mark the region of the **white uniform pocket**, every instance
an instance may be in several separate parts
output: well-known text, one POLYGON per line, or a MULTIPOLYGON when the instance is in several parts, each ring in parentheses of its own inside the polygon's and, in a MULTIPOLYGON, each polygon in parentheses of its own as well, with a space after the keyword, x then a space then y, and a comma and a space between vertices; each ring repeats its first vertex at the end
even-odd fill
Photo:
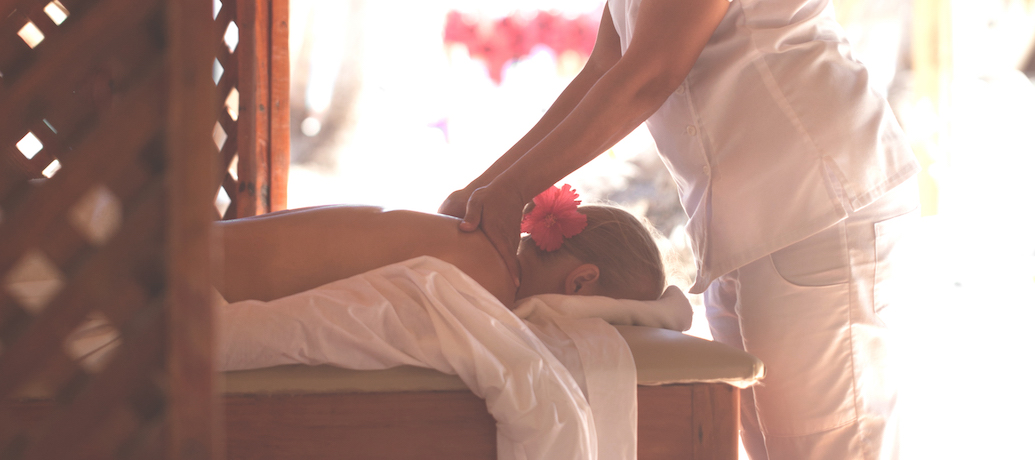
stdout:
POLYGON ((772 253, 771 257, 775 270, 787 282, 793 285, 805 287, 828 286, 845 283, 849 280, 850 272, 848 264, 845 229, 842 221, 805 239, 772 253))

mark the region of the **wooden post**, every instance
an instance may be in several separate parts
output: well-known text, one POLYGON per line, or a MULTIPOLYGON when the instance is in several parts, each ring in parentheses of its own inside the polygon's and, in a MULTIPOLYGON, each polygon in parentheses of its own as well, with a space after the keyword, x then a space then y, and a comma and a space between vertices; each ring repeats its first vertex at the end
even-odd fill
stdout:
POLYGON ((289 33, 289 0, 272 0, 270 32, 271 43, 270 48, 270 86, 271 106, 270 124, 270 175, 269 212, 287 209, 287 187, 290 158, 290 72, 289 33))
POLYGON ((209 231, 212 219, 211 207, 216 151, 211 135, 216 119, 213 111, 215 88, 210 76, 215 50, 211 3, 169 0, 164 3, 169 49, 167 58, 168 86, 166 141, 168 173, 166 184, 168 222, 166 258, 167 262, 167 296, 166 301, 168 393, 166 447, 166 458, 170 460, 191 459, 220 459, 224 457, 222 409, 216 396, 215 379, 212 299, 209 272, 209 231))
POLYGON ((240 115, 238 121, 238 188, 236 192, 236 213, 233 217, 245 217, 283 209, 287 207, 287 173, 290 160, 290 132, 288 18, 289 0, 237 0, 237 21, 240 32, 240 43, 237 53, 239 70, 240 115))
POLYGON ((238 189, 236 193, 236 217, 251 216, 266 213, 269 208, 269 163, 270 127, 269 60, 270 30, 266 25, 270 23, 270 1, 237 0, 237 13, 240 41, 237 52, 239 71, 238 89, 240 94, 240 112, 238 120, 238 189))

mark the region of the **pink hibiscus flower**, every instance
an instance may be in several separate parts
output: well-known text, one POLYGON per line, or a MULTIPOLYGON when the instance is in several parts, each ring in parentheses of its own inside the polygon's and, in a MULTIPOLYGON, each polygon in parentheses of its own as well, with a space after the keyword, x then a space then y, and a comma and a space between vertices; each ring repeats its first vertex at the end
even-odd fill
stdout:
POLYGON ((524 215, 521 225, 521 231, 529 234, 538 247, 545 251, 553 251, 560 248, 564 238, 570 238, 581 232, 587 226, 587 219, 585 215, 578 212, 577 206, 582 200, 577 200, 578 194, 566 183, 560 188, 552 186, 533 199, 535 206, 532 211, 524 215))

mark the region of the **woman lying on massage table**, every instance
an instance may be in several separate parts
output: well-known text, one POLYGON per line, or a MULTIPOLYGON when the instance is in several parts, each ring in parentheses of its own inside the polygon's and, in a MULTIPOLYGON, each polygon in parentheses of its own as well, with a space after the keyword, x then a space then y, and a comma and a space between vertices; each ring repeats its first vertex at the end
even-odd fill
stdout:
POLYGON ((519 300, 532 295, 550 293, 605 296, 622 299, 658 300, 666 284, 660 253, 648 229, 638 219, 623 210, 608 206, 578 206, 577 195, 565 185, 563 189, 551 188, 534 200, 534 208, 526 214, 521 229, 532 233, 521 242, 517 255, 521 266, 520 286, 515 287, 502 259, 482 232, 461 232, 458 227, 460 220, 449 216, 365 206, 327 206, 285 211, 215 223, 214 236, 224 249, 222 281, 216 285, 229 303, 249 299, 268 301, 419 256, 432 256, 456 266, 510 308, 519 300))
POLYGON ((633 216, 612 206, 577 206, 576 195, 566 188, 553 188, 536 198, 521 227, 530 235, 519 245, 520 287, 516 287, 501 257, 481 232, 460 232, 458 219, 446 216, 368 207, 331 206, 289 211, 217 223, 213 234, 224 250, 222 295, 231 303, 217 307, 220 347, 217 368, 228 371, 254 369, 290 364, 327 365, 357 370, 378 370, 404 365, 423 367, 458 376, 485 404, 496 423, 499 458, 596 458, 599 450, 621 454, 603 458, 632 458, 635 454, 635 410, 636 372, 632 354, 622 336, 602 318, 592 315, 618 303, 636 304, 659 299, 665 284, 659 252, 648 230, 633 216), (564 295, 527 299, 522 317, 503 309, 528 296, 551 293, 609 296, 632 301, 564 295), (559 312, 585 300, 580 313, 559 312))

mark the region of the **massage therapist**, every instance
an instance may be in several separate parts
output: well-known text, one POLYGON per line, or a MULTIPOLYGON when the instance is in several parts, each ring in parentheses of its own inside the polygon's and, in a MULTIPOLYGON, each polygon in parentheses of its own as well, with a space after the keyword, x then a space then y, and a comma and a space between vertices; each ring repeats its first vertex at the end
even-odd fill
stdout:
POLYGON ((603 11, 595 47, 584 68, 526 135, 470 184, 447 197, 439 212, 463 218, 462 231, 483 231, 504 258, 515 280, 520 269, 516 258, 522 209, 532 198, 607 149, 645 121, 677 185, 698 270, 691 292, 704 294, 709 323, 715 339, 760 357, 768 370, 762 385, 742 392, 742 438, 751 459, 865 459, 897 457, 896 391, 886 358, 895 352, 881 314, 900 306, 887 284, 893 281, 896 251, 909 224, 916 219, 918 166, 886 101, 870 87, 866 68, 854 58, 828 0, 609 0, 603 11))

